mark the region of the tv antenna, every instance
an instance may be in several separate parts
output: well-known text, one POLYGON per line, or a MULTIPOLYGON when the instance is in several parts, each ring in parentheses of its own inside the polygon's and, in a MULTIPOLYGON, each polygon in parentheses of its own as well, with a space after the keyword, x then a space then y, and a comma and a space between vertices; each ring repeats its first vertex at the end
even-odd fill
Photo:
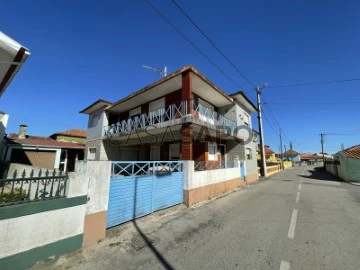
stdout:
POLYGON ((158 72, 158 73, 163 75, 163 77, 166 77, 167 75, 167 68, 165 65, 164 69, 156 68, 151 67, 146 65, 144 65, 141 67, 148 69, 158 72))

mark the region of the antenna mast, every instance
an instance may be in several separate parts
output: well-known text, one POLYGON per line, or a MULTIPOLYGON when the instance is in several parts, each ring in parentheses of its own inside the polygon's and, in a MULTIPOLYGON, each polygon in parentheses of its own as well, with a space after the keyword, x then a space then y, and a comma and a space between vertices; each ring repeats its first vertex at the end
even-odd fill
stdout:
POLYGON ((164 69, 156 68, 151 67, 146 65, 144 65, 141 67, 155 71, 163 75, 163 77, 166 77, 167 75, 167 68, 165 65, 164 69))

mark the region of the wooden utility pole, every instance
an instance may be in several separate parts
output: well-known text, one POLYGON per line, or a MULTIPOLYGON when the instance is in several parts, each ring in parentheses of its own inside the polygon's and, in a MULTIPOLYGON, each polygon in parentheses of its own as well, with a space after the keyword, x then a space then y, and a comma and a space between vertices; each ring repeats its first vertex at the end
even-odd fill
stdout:
POLYGON ((325 162, 324 147, 324 138, 325 134, 322 133, 320 134, 321 138, 321 145, 322 151, 323 161, 323 165, 325 168, 325 162))

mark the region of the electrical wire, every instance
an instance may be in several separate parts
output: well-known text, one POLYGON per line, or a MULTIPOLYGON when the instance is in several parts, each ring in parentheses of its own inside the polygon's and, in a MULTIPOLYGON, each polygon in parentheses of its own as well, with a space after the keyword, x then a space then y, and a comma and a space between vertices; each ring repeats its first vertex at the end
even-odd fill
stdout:
POLYGON ((239 70, 239 69, 225 54, 211 39, 195 22, 185 11, 175 0, 171 0, 172 2, 180 11, 191 23, 210 43, 217 51, 218 53, 222 55, 225 59, 237 72, 246 82, 255 88, 256 87, 255 84, 252 83, 246 75, 239 70))
POLYGON ((342 105, 357 104, 355 105, 360 104, 360 102, 272 102, 271 105, 317 105, 315 106, 322 105, 335 105, 339 104, 342 105))
POLYGON ((228 79, 235 85, 237 86, 235 87, 241 88, 239 84, 235 81, 226 73, 213 61, 212 61, 210 57, 205 54, 201 49, 186 36, 177 26, 173 23, 162 13, 152 4, 148 0, 144 0, 151 8, 179 34, 191 45, 204 57, 215 67, 228 79))
POLYGON ((290 143, 291 141, 284 131, 281 127, 275 116, 267 102, 264 102, 265 107, 267 107, 267 109, 270 113, 270 115, 278 127, 278 128, 282 130, 282 134, 284 135, 285 142, 286 141, 290 143))
POLYGON ((279 132, 276 131, 276 130, 270 122, 266 115, 264 113, 264 118, 267 122, 276 136, 279 136, 279 132))
POLYGON ((355 78, 351 79, 338 80, 332 81, 325 81, 315 82, 301 83, 293 84, 283 85, 269 86, 266 88, 282 88, 291 87, 306 86, 319 85, 324 84, 328 84, 341 83, 355 81, 360 81, 360 78, 355 78))

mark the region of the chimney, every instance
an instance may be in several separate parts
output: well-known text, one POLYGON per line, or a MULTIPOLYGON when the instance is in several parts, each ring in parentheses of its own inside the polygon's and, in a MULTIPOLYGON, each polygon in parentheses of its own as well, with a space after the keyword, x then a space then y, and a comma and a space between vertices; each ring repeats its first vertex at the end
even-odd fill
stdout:
POLYGON ((23 124, 22 125, 21 123, 19 132, 18 137, 19 139, 23 139, 27 137, 26 136, 27 125, 23 124))

